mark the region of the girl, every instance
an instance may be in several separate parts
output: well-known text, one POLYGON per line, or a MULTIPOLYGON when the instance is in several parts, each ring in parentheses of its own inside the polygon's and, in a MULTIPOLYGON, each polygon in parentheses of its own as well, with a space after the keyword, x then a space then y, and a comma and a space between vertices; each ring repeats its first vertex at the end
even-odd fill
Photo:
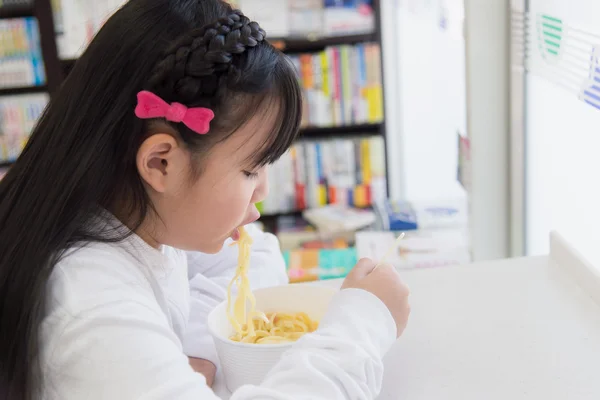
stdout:
MULTIPOLYGON (((215 399, 203 376, 192 369, 181 345, 187 329, 190 302, 185 252, 176 249, 218 253, 227 237, 238 238, 237 228, 259 218, 254 204, 264 198, 268 191, 264 166, 277 160, 293 142, 300 121, 301 97, 295 74, 286 58, 265 41, 265 31, 220 0, 131 0, 106 22, 46 109, 21 157, 0 184, 0 398, 12 400, 31 399, 215 399)), ((360 262, 336 295, 317 332, 298 342, 260 387, 245 386, 232 395, 234 399, 268 398, 273 399, 308 398, 314 399, 373 398, 381 387, 381 357, 405 327, 408 313, 407 290, 390 266, 377 267, 367 260, 360 262)))

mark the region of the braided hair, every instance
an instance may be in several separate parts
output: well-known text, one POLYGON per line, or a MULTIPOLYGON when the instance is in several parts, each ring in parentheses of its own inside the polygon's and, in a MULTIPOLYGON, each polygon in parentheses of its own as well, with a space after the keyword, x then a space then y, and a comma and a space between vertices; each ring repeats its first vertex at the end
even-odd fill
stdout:
POLYGON ((39 364, 39 329, 46 305, 46 285, 55 265, 69 248, 79 243, 119 241, 125 238, 97 228, 89 222, 99 207, 131 217, 130 226, 134 231, 147 216, 152 205, 136 167, 136 155, 140 145, 153 131, 154 125, 167 124, 200 162, 205 152, 218 142, 226 139, 252 118, 259 118, 264 110, 277 110, 275 121, 261 147, 254 152, 252 161, 257 166, 274 162, 289 148, 298 130, 301 116, 301 94, 296 74, 291 63, 265 40, 266 34, 259 26, 221 0, 130 0, 110 17, 79 59, 60 89, 52 97, 20 157, 0 183, 0 335, 0 399, 27 400, 40 397, 37 391, 43 378, 39 364), (216 113, 208 135, 198 135, 181 124, 160 120, 141 120, 135 117, 136 94, 143 89, 152 90, 166 101, 211 108, 216 113))
POLYGON ((224 86, 235 87, 243 79, 241 64, 243 53, 265 41, 266 33, 256 22, 251 21, 238 10, 234 10, 232 13, 208 25, 185 34, 173 43, 166 52, 165 56, 157 65, 149 82, 149 86, 163 95, 171 93, 188 101, 193 101, 198 98, 214 96, 218 88, 224 86))

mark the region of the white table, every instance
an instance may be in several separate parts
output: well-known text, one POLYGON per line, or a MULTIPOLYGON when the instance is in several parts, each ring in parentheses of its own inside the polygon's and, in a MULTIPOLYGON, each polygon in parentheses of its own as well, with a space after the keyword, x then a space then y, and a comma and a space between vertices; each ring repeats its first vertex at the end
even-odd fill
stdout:
MULTIPOLYGON (((600 275, 578 257, 560 237, 554 236, 551 256, 518 259, 425 270, 402 271, 402 276, 411 288, 412 313, 408 329, 387 355, 383 390, 379 398, 387 400, 518 400, 522 399, 559 400, 600 400, 600 275)), ((218 382, 216 390, 224 399, 230 396, 218 382)), ((338 280, 321 284, 340 285, 338 280)))

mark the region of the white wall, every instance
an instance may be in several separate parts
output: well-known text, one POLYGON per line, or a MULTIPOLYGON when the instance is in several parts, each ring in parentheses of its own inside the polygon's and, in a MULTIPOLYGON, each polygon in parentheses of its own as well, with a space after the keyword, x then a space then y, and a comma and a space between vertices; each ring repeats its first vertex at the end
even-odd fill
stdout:
POLYGON ((464 39, 462 35, 462 26, 464 15, 462 0, 382 0, 382 7, 386 114, 388 159, 391 197, 412 200, 452 199, 465 197, 464 191, 457 181, 457 130, 466 133, 466 117, 464 39), (447 25, 444 29, 440 24, 444 19, 447 25))
POLYGON ((386 134, 386 140, 387 174, 389 190, 388 197, 395 199, 400 199, 405 191, 403 140, 401 126, 400 103, 399 98, 400 86, 399 82, 400 76, 398 64, 399 50, 397 44, 398 26, 396 16, 400 1, 396 0, 380 0, 381 16, 381 33, 384 81, 384 94, 386 134))
POLYGON ((543 77, 528 73, 526 105, 526 157, 527 168, 526 205, 527 209, 526 228, 526 249, 528 254, 541 254, 549 252, 548 235, 550 230, 557 230, 595 265, 600 265, 600 235, 597 227, 600 222, 600 188, 598 176, 600 171, 600 110, 590 106, 579 100, 577 78, 581 75, 581 85, 585 84, 585 65, 577 65, 578 60, 586 64, 585 49, 591 53, 593 43, 600 45, 600 29, 597 24, 600 14, 600 2, 593 0, 530 0, 531 11, 534 15, 540 12, 559 17, 567 24, 566 35, 578 39, 565 44, 565 50, 568 45, 580 47, 581 51, 573 51, 573 56, 563 56, 555 66, 548 67, 541 64, 540 69, 549 72, 543 77), (591 31, 594 35, 583 35, 569 30, 591 31), (549 75, 556 83, 549 81, 549 75), (589 45, 581 44, 587 40, 589 45))
POLYGON ((461 0, 441 1, 443 0, 406 2, 396 9, 398 69, 400 129, 402 137, 404 168, 404 190, 402 197, 411 200, 428 200, 442 198, 464 198, 465 194, 457 179, 457 130, 466 135, 466 114, 465 47, 463 32, 464 9, 461 0))
POLYGON ((479 0, 465 0, 466 20, 467 86, 469 136, 471 140, 471 167, 472 171, 470 196, 471 214, 471 236, 474 260, 498 259, 508 256, 509 246, 509 159, 508 155, 509 109, 509 33, 508 0, 483 1, 479 0))

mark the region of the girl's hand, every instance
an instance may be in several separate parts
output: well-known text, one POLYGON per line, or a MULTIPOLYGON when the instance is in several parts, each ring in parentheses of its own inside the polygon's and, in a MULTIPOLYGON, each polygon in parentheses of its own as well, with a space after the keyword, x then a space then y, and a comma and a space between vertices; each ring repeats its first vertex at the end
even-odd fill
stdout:
POLYGON ((376 263, 369 258, 363 258, 356 265, 343 282, 342 289, 351 288, 357 288, 365 290, 377 296, 387 307, 391 313, 396 323, 398 337, 402 334, 407 324, 410 312, 409 297, 410 292, 406 284, 402 282, 399 275, 393 266, 384 263, 374 269, 376 263))
POLYGON ((198 358, 189 357, 189 363, 194 371, 199 373, 203 375, 206 379, 207 385, 212 388, 216 372, 216 366, 211 362, 207 360, 198 358))

